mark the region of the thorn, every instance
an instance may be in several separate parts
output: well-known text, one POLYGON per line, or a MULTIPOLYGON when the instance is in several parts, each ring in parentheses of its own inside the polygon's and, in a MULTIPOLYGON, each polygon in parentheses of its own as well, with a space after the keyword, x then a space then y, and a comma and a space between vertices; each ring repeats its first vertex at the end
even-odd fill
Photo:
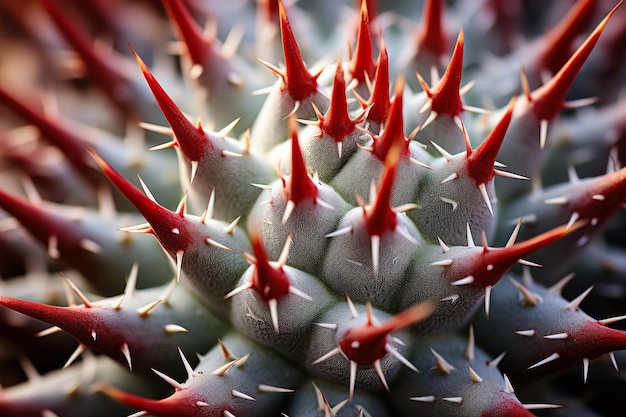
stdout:
MULTIPOLYGON (((579 71, 591 53, 600 36, 611 17, 622 3, 621 2, 616 5, 596 27, 593 31, 553 78, 541 87, 531 93, 531 100, 533 103, 533 109, 539 120, 546 122, 553 119, 560 111, 565 97, 570 87, 579 71)), ((545 143, 545 138, 542 143, 545 143)))
POLYGON ((564 332, 560 333, 557 333, 543 336, 546 339, 559 340, 563 340, 568 338, 569 337, 568 333, 564 332))
POLYGON ((449 251, 449 248, 438 235, 437 237, 438 243, 442 250, 442 253, 445 253, 449 251))
MULTIPOLYGON (((504 114, 497 124, 485 140, 473 151, 468 144, 466 153, 467 167, 469 176, 473 179, 479 187, 490 182, 496 173, 495 167, 496 163, 496 158, 500 150, 511 121, 516 102, 516 96, 510 100, 510 101, 504 114)), ((486 196, 486 187, 484 192, 481 188, 481 193, 490 208, 491 205, 486 196)))
POLYGON ((212 374, 216 376, 224 376, 229 369, 240 361, 239 357, 238 359, 234 359, 222 366, 212 371, 212 374))
POLYGON ((374 78, 374 85, 368 102, 363 106, 366 110, 366 119, 371 123, 379 126, 383 126, 388 117, 390 104, 389 93, 390 83, 389 76, 388 53, 382 36, 376 66, 376 72, 374 78))
MULTIPOLYGON (((131 268, 124 291, 124 295, 130 297, 134 295, 136 288, 138 273, 139 266, 138 262, 134 262, 131 268)), ((121 308, 121 301, 120 303, 119 302, 121 308)))
POLYGON ((61 271, 60 273, 65 282, 68 284, 73 291, 79 298, 82 302, 86 308, 91 308, 92 306, 90 302, 87 298, 80 290, 69 278, 65 273, 61 271))
POLYGON ((483 380, 468 364, 468 367, 467 367, 470 374, 471 378, 474 383, 479 383, 483 382, 483 380))
POLYGON ((225 360, 229 360, 238 359, 233 355, 220 338, 218 338, 218 343, 221 349, 222 354, 225 360))
POLYGON ((494 368, 497 368, 506 354, 506 352, 503 352, 495 358, 487 363, 487 366, 494 368))
POLYGON ((514 245, 519 233, 519 231, 523 222, 523 217, 520 217, 517 223, 515 228, 505 246, 507 248, 511 247, 514 245))
POLYGON ((484 184, 479 184, 478 188, 488 208, 491 215, 494 216, 494 214, 490 198, 487 191, 485 182, 484 184))
POLYGON ((435 369, 442 373, 446 375, 448 375, 455 369, 453 365, 452 365, 442 356, 431 347, 430 349, 436 361, 436 365, 432 368, 430 369, 435 369))
POLYGON ((514 389, 507 375, 505 374, 503 374, 503 375, 505 382, 505 392, 512 394, 514 393, 514 389))
POLYGON ((243 400, 252 401, 256 401, 256 399, 247 394, 244 394, 243 392, 235 390, 233 390, 229 393, 231 393, 233 397, 237 398, 241 398, 243 400))
POLYGON ((489 318, 490 308, 491 292, 493 287, 491 285, 487 285, 485 288, 484 305, 485 303, 485 315, 488 320, 489 318))
POLYGON ((179 325, 175 324, 166 324, 164 327, 165 332, 169 335, 170 334, 183 333, 187 333, 190 331, 189 330, 179 325))
MULTIPOLYGON (((241 220, 241 216, 235 218, 229 225, 224 228, 224 232, 227 234, 232 235, 234 232, 237 226, 239 221, 241 220)), ((220 247, 223 249, 231 250, 224 245, 220 245, 220 247)), ((215 241, 211 240, 211 244, 215 246, 215 241)))
POLYGON ((178 382, 172 378, 161 372, 153 368, 152 367, 152 371, 158 376, 166 382, 177 390, 181 390, 185 388, 187 386, 184 384, 182 384, 178 382))
POLYGON ((552 404, 522 404, 524 408, 528 410, 549 409, 562 408, 563 406, 564 405, 552 404))
POLYGON ((449 63, 441 79, 435 88, 426 93, 432 101, 431 107, 433 112, 448 114, 452 116, 458 116, 463 110, 463 105, 459 94, 462 75, 463 63, 464 35, 464 29, 461 28, 449 63))
POLYGON ((452 285, 456 286, 469 285, 473 283, 474 281, 474 277, 470 275, 464 278, 451 282, 449 283, 452 285))
POLYGON ((201 126, 196 127, 191 123, 161 86, 140 57, 131 46, 131 50, 163 114, 170 125, 174 133, 174 139, 185 156, 191 161, 199 161, 207 151, 205 146, 209 141, 201 126))
POLYGON ((328 352, 317 359, 310 364, 314 366, 336 355, 341 354, 341 350, 337 347, 328 352))
POLYGON ((121 345, 120 350, 124 356, 128 365, 130 371, 132 372, 132 362, 129 348, 128 344, 125 342, 121 345))
POLYGON ((468 341, 467 347, 465 352, 465 356, 467 360, 471 361, 474 359, 475 355, 475 340, 473 326, 470 324, 469 328, 468 341))
POLYGON ((291 393, 295 392, 295 390, 286 388, 279 387, 263 384, 259 384, 257 387, 258 391, 264 393, 291 393))
POLYGON ((454 200, 444 197, 440 197, 440 200, 451 205, 452 207, 452 211, 454 211, 456 210, 458 206, 458 202, 454 200))
POLYGON ((349 389, 349 399, 352 400, 354 395, 355 384, 356 380, 357 366, 358 366, 357 362, 351 360, 350 363, 350 368, 349 389))
POLYGON ((578 311, 578 309, 580 305, 586 296, 590 293, 593 288, 593 286, 591 286, 581 294, 565 306, 565 310, 570 311, 578 311))
POLYGON ((411 397, 410 396, 409 400, 414 401, 426 403, 433 403, 436 401, 436 397, 433 395, 427 395, 429 396, 411 397))
POLYGON ((72 354, 68 360, 66 362, 63 367, 64 369, 69 367, 80 355, 86 351, 86 346, 81 343, 80 343, 76 349, 72 354))
POLYGON ((156 306, 162 301, 161 299, 157 299, 156 301, 150 303, 145 306, 141 307, 136 310, 138 314, 142 317, 147 317, 156 306))
POLYGON ((538 295, 531 292, 525 287, 512 278, 510 276, 509 278, 512 283, 518 290, 522 296, 522 301, 523 305, 530 306, 537 306, 541 301, 541 297, 538 295))
POLYGON ((473 248, 476 247, 474 242, 470 227, 469 223, 466 223, 466 228, 467 242, 467 247, 473 248))
POLYGON ((358 26, 356 46, 349 66, 349 71, 353 78, 360 83, 364 82, 368 79, 372 79, 375 77, 376 67, 372 57, 372 48, 371 35, 369 25, 369 18, 367 5, 367 1, 361 1, 359 26, 358 26))
POLYGON ((435 147, 435 149, 447 160, 445 161, 450 161, 453 157, 453 155, 449 153, 439 145, 432 141, 429 142, 435 147))
POLYGON ((442 260, 433 262, 429 265, 436 266, 441 266, 448 267, 452 265, 453 263, 453 259, 444 259, 442 260))
POLYGON ((527 368, 529 370, 546 364, 560 358, 559 354, 555 352, 549 356, 542 360, 534 364, 527 368))
POLYGON ((294 36, 284 7, 282 1, 278 1, 281 35, 282 39, 284 60, 286 69, 284 73, 280 72, 278 74, 282 79, 284 84, 283 89, 288 90, 289 94, 294 101, 299 102, 303 101, 317 90, 317 76, 312 76, 306 68, 303 62, 300 50, 294 36))
POLYGON ((583 383, 585 384, 587 383, 589 368, 589 358, 583 358, 583 383))
POLYGON ((462 404, 463 400, 463 397, 442 397, 441 399, 445 401, 454 403, 458 404, 462 404))
POLYGON ((39 332, 35 334, 35 337, 42 337, 58 333, 63 331, 62 329, 57 326, 53 326, 53 327, 48 328, 39 332))

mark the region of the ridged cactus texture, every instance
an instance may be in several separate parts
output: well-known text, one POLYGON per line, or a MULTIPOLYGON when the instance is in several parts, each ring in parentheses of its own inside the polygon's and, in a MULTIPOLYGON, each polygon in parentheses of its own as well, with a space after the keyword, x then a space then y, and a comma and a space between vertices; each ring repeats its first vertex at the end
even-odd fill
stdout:
POLYGON ((0 1, 0 386, 0 416, 12 417, 481 416, 623 416, 626 295, 626 167, 626 7, 616 0, 503 1, 342 1, 56 0, 0 1))

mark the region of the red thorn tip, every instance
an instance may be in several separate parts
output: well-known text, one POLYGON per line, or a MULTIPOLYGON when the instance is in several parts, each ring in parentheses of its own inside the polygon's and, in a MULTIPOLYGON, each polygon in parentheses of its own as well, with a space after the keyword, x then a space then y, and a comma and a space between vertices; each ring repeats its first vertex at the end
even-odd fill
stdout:
POLYGON ((116 187, 137 209, 144 217, 150 225, 154 234, 166 250, 171 253, 186 249, 193 239, 189 233, 188 222, 183 214, 173 212, 163 207, 145 195, 124 178, 96 153, 90 150, 94 158, 103 171, 116 187))
POLYGON ((258 232, 251 233, 251 241, 254 254, 256 259, 255 266, 252 277, 252 286, 259 295, 267 301, 274 299, 278 300, 289 293, 290 283, 286 273, 281 265, 275 267, 270 264, 268 257, 258 232))
POLYGON ((393 210, 391 201, 393 192, 393 187, 397 170, 397 164, 401 154, 402 149, 400 144, 396 143, 390 150, 385 163, 385 169, 378 194, 375 198, 374 202, 371 206, 364 208, 365 226, 371 236, 381 236, 386 232, 395 230, 398 222, 397 213, 393 210))
POLYGON ((130 48, 158 104, 174 133, 174 139, 181 150, 190 161, 199 161, 208 151, 207 147, 210 143, 201 126, 196 126, 188 120, 179 108, 165 91, 142 60, 134 49, 130 48))
POLYGON ((442 0, 428 0, 424 2, 423 15, 424 19, 422 29, 418 32, 417 45, 418 50, 427 50, 437 57, 443 56, 447 51, 447 38, 443 29, 443 10, 444 6, 442 0))
POLYGON ((617 209, 621 208, 624 201, 626 193, 626 167, 619 170, 594 179, 591 186, 589 187, 590 191, 585 192, 582 200, 576 204, 575 210, 579 213, 581 218, 597 218, 600 223, 609 219, 617 209), (590 198, 590 195, 598 194, 604 197, 601 201, 590 198))
POLYGON ((51 120, 24 103, 4 89, 0 87, 0 100, 7 104, 12 110, 16 112, 28 122, 34 124, 43 134, 44 138, 56 147, 76 166, 80 168, 87 166, 91 166, 91 160, 81 139, 70 130, 64 127, 59 120, 51 120))
POLYGON ((282 78, 284 84, 283 89, 286 89, 293 100, 298 101, 303 101, 317 90, 317 77, 310 74, 305 66, 297 43, 294 36, 285 10, 282 1, 278 0, 280 19, 280 23, 284 57, 286 69, 282 78))
POLYGON ((294 117, 291 117, 289 123, 292 143, 291 150, 291 172, 288 178, 282 180, 287 200, 292 202, 296 205, 301 202, 308 199, 316 200, 318 193, 318 188, 309 175, 301 150, 298 137, 297 127, 297 123, 294 117))
POLYGON ((390 102, 389 95, 390 83, 388 61, 388 53, 384 44, 382 44, 379 53, 373 89, 369 100, 367 104, 370 107, 367 113, 367 119, 372 123, 383 125, 389 114, 390 102))
POLYGON ((504 115, 486 139, 474 150, 467 153, 467 167, 468 175, 475 180, 477 185, 485 184, 492 180, 495 174, 494 167, 498 153, 501 147, 511 121, 516 101, 515 95, 511 100, 504 115))
MULTIPOLYGON (((43 304, 35 302, 4 297, 0 297, 0 305, 62 329, 73 336, 79 341, 84 344, 91 347, 100 347, 94 341, 91 335, 94 330, 101 335, 103 332, 97 330, 103 330, 102 320, 98 316, 94 309, 82 307, 62 307, 43 304)), ((118 352, 121 341, 110 351, 106 350, 106 354, 118 352)))
POLYGON ((409 143, 404 135, 403 108, 403 94, 404 80, 401 76, 396 82, 394 98, 391 102, 389 113, 385 126, 380 136, 375 138, 373 146, 373 154, 377 156, 381 161, 385 161, 392 147, 399 147, 401 154, 408 155, 409 151, 409 143))
POLYGON ((538 65, 540 70, 548 70, 550 74, 556 74, 568 59, 573 43, 578 35, 585 27, 593 15, 597 0, 579 0, 570 10, 568 14, 560 21, 558 25, 545 35, 541 41, 543 46, 542 51, 538 59, 538 65))
POLYGON ((464 32, 462 28, 459 33, 453 53, 448 66, 443 76, 437 86, 430 90, 430 97, 432 101, 432 110, 438 114, 444 113, 453 116, 459 115, 463 111, 463 106, 460 95, 460 87, 462 76, 464 48, 464 32))
POLYGON ((178 30, 180 38, 184 41, 191 59, 193 63, 204 65, 208 64, 208 59, 207 55, 213 51, 213 44, 203 36, 203 31, 192 16, 182 0, 164 0, 163 2, 168 15, 175 25, 178 30))
POLYGON ((562 238, 585 225, 586 221, 580 220, 568 228, 566 224, 545 232, 523 242, 517 243, 509 247, 495 248, 486 248, 476 257, 479 259, 472 263, 471 271, 464 275, 472 275, 474 278, 474 284, 486 287, 495 285, 509 269, 513 266, 521 259, 537 251, 562 238))
POLYGON ((133 99, 131 92, 131 87, 128 79, 118 72, 116 66, 116 56, 112 54, 105 56, 100 56, 92 46, 93 42, 87 34, 79 27, 75 23, 61 7, 57 3, 55 0, 40 0, 43 6, 65 38, 79 54, 86 65, 89 69, 90 78, 99 84, 109 97, 125 112, 132 112, 136 110, 129 105, 129 100, 133 99))
MULTIPOLYGON (((607 327, 594 320, 590 320, 581 326, 575 329, 567 330, 571 337, 576 343, 584 347, 584 356, 589 358, 594 359, 602 355, 613 351, 626 349, 626 331, 607 327)), ((574 353, 575 349, 568 349, 567 342, 563 346, 562 356, 566 357, 569 351, 574 353)), ((581 358, 575 358, 577 363, 581 358)))
POLYGON ((376 361, 384 357, 387 352, 386 345, 388 342, 388 337, 391 333, 408 327, 424 319, 430 315, 434 309, 434 302, 426 301, 401 312, 388 320, 384 323, 379 325, 369 322, 359 327, 349 328, 344 332, 339 341, 339 347, 348 359, 362 365, 371 365, 376 361))
POLYGON ((362 0, 360 12, 360 21, 357 36, 357 41, 350 65, 349 70, 353 78, 360 83, 364 83, 367 76, 370 80, 374 79, 376 68, 376 64, 373 59, 371 34, 369 26, 369 20, 367 4, 367 0, 362 0))
MULTIPOLYGON (((218 415, 222 415, 222 406, 217 405, 213 405, 209 407, 198 407, 196 403, 200 402, 207 403, 206 399, 195 393, 190 389, 185 389, 177 391, 169 397, 161 400, 155 400, 138 396, 107 385, 98 387, 99 391, 103 393, 114 400, 134 408, 147 411, 149 413, 159 417, 199 417, 212 410, 218 415)), ((223 405, 223 409, 227 409, 227 405, 223 405)))
POLYGON ((531 93, 531 99, 533 103, 533 109, 539 120, 551 120, 557 116, 563 106, 563 102, 576 76, 591 53, 602 33, 612 15, 622 3, 621 0, 607 15, 587 38, 553 78, 541 87, 531 93))
POLYGON ((51 236, 57 237, 57 244, 60 248, 75 249, 80 248, 80 243, 82 239, 90 237, 88 236, 80 235, 74 221, 70 219, 62 217, 44 208, 36 206, 24 200, 0 190, 0 207, 20 222, 28 231, 33 236, 43 245, 48 245, 48 241, 51 236))
POLYGON ((348 110, 348 105, 346 97, 346 86, 344 74, 340 60, 339 58, 335 74, 330 104, 327 112, 320 120, 319 127, 323 133, 330 137, 336 142, 342 142, 344 138, 353 132, 358 122, 350 118, 348 110))

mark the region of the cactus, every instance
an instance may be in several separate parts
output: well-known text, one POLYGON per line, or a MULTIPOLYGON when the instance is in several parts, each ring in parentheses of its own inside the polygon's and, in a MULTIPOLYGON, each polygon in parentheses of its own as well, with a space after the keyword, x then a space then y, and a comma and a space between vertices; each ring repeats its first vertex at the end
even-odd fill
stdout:
POLYGON ((181 417, 186 416, 611 416, 625 413, 623 403, 604 393, 621 382, 621 350, 626 350, 624 234, 626 102, 618 91, 626 86, 626 10, 618 1, 564 0, 539 5, 532 2, 356 1, 276 1, 196 2, 188 0, 89 2, 0 0, 0 141, 0 387, 0 416, 24 417, 119 416, 181 417))

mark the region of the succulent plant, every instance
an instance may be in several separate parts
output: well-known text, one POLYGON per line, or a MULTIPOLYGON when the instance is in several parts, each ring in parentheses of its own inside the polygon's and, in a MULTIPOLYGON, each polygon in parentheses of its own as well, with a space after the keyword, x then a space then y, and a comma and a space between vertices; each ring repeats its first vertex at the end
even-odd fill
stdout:
POLYGON ((626 331, 623 327, 626 280, 625 201, 626 86, 626 9, 613 0, 448 2, 441 1, 261 1, 203 2, 191 0, 134 1, 0 0, 0 76, 0 343, 0 417, 205 416, 622 416, 626 409, 614 389, 623 385, 621 350, 626 349, 626 331))

